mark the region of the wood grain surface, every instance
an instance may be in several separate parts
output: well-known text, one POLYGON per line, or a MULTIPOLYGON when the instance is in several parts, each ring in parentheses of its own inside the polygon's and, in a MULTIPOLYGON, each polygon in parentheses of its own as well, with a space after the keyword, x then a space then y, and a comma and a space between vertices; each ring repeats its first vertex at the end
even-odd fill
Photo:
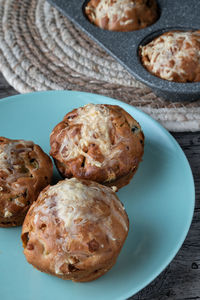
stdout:
MULTIPOLYGON (((185 153, 190 163, 194 175, 196 190, 196 204, 194 216, 192 224, 186 239, 180 250, 174 259, 166 269, 148 286, 137 294, 129 299, 133 300, 193 300, 200 299, 200 132, 193 133, 171 133, 180 145, 185 153)), ((0 73, 0 98, 18 94, 6 81, 0 73)))

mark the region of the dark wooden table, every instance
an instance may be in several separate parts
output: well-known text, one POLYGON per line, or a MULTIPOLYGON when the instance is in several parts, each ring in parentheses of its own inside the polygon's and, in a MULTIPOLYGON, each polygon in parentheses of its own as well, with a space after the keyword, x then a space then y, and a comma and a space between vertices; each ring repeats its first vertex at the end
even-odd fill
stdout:
MULTIPOLYGON (((171 263, 151 284, 130 299, 137 300, 186 300, 200 299, 200 179, 200 132, 193 133, 171 133, 180 145, 185 153, 190 163, 194 175, 196 190, 196 206, 193 221, 186 239, 183 245, 173 261, 171 263)), ((0 98, 18 94, 6 81, 0 73, 0 98)))

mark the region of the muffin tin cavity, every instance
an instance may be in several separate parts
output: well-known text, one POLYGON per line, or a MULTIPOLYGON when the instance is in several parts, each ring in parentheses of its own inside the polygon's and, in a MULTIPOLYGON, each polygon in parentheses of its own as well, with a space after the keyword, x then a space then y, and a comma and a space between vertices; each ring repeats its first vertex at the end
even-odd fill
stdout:
POLYGON ((141 45, 139 49, 139 53, 141 61, 143 65, 149 72, 158 77, 169 81, 186 83, 189 82, 200 82, 200 30, 196 31, 183 31, 177 30, 175 31, 169 31, 162 34, 158 36, 145 45, 141 45))
POLYGON ((192 101, 200 99, 200 82, 190 83, 183 83, 171 82, 157 77, 153 75, 144 68, 139 57, 139 47, 150 41, 157 36, 165 32, 173 30, 196 30, 200 29, 200 20, 199 16, 200 6, 200 1, 196 0, 167 0, 157 0, 159 8, 159 19, 152 25, 139 30, 126 32, 120 32, 104 30, 94 25, 88 21, 84 13, 84 7, 88 1, 72 0, 74 1, 58 0, 47 0, 73 22, 77 25, 91 38, 95 41, 128 70, 134 77, 148 86, 159 96, 172 101, 192 101))
POLYGON ((118 1, 108 0, 90 0, 85 4, 83 6, 83 10, 88 21, 97 26, 105 30, 118 31, 126 32, 129 31, 137 30, 148 27, 156 22, 159 16, 157 1, 155 0, 122 0, 118 1))

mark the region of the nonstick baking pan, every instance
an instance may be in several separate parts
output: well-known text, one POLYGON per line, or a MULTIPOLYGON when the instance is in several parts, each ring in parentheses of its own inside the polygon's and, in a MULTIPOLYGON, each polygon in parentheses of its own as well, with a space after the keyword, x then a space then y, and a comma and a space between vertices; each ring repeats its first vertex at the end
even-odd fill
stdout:
POLYGON ((164 32, 174 30, 193 30, 200 29, 200 0, 157 0, 159 7, 160 15, 158 20, 151 26, 136 31, 124 32, 117 32, 104 30, 90 23, 84 13, 84 7, 88 1, 74 0, 47 0, 57 9, 80 28, 92 39, 96 42, 118 61, 137 79, 149 87, 159 96, 165 99, 173 101, 192 101, 200 99, 200 82, 190 83, 180 83, 164 80, 153 75, 146 70, 141 63, 139 56, 139 46, 147 43, 164 32))

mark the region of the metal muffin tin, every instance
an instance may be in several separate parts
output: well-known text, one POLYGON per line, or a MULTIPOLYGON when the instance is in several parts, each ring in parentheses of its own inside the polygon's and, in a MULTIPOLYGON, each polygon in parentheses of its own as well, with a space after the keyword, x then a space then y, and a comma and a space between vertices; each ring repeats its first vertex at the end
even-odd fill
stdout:
POLYGON ((139 46, 147 43, 164 32, 174 30, 187 30, 200 29, 200 0, 157 0, 160 12, 160 17, 153 25, 136 31, 124 32, 117 32, 104 30, 90 23, 84 13, 84 7, 88 1, 80 0, 47 0, 64 15, 78 26, 85 33, 96 42, 125 67, 134 77, 149 87, 159 96, 165 99, 173 101, 192 101, 200 99, 200 82, 192 83, 177 83, 161 79, 153 75, 146 70, 141 63, 139 56, 139 46))

